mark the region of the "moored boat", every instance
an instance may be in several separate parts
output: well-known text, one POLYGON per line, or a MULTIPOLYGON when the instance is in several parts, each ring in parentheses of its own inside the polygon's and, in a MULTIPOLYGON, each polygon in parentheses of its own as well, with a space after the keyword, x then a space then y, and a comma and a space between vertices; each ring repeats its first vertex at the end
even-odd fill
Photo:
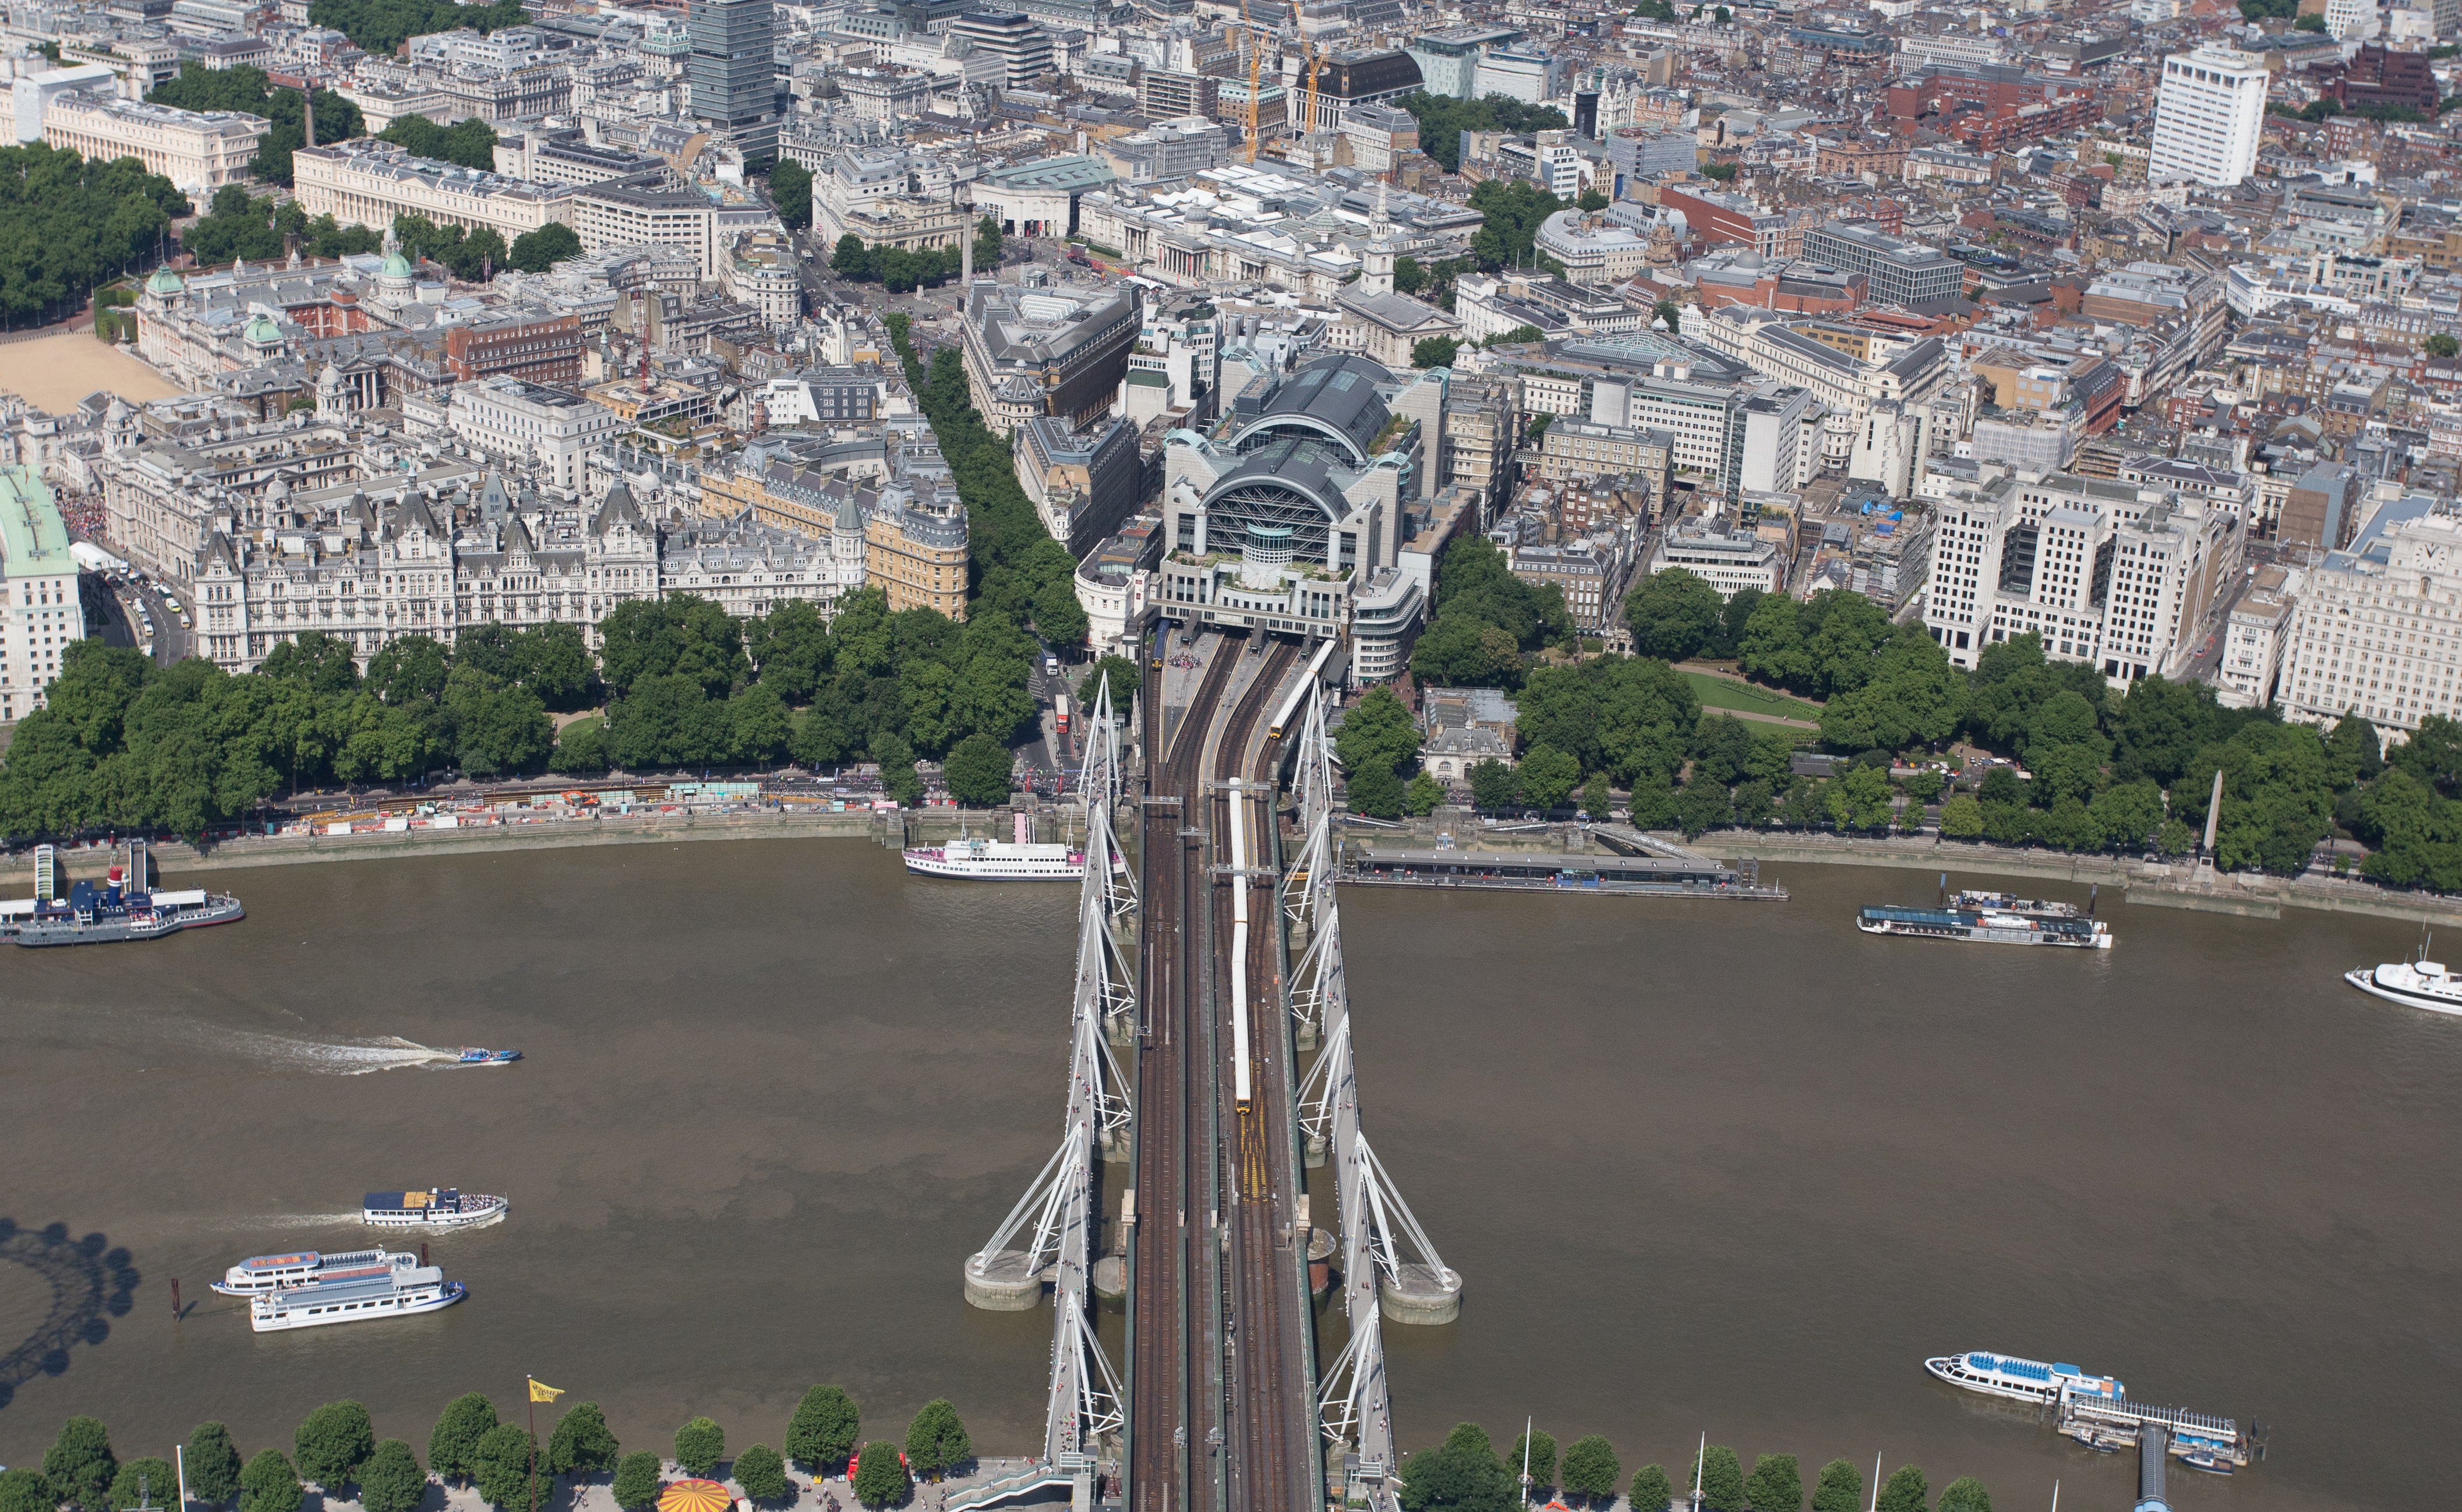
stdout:
POLYGON ((2093 949, 2110 949, 2114 941, 2107 925, 2088 918, 2027 914, 1995 908, 1927 908, 1871 904, 1862 909, 1856 922, 1860 932, 1997 944, 2041 945, 2093 949))
POLYGON ((362 1220, 378 1227, 422 1227, 441 1230, 473 1227, 502 1220, 508 1212, 508 1199, 501 1196, 461 1192, 458 1188, 369 1192, 363 1198, 362 1220))
POLYGON ((2091 1397, 2117 1400, 2127 1395, 2121 1382, 2114 1377, 2090 1375, 2073 1365, 2042 1362, 1986 1351, 1970 1351, 1962 1354, 1926 1359, 1926 1370, 1949 1384, 1984 1394, 2041 1404, 2060 1402, 2065 1387, 2072 1397, 2091 1397))
POLYGON ((56 857, 51 846, 37 846, 35 896, 0 901, 0 933, 26 948, 155 940, 185 930, 234 921, 246 916, 236 897, 197 890, 160 890, 150 886, 147 849, 140 841, 127 847, 127 865, 112 864, 104 880, 76 880, 62 896, 56 886, 56 857))
POLYGON ((901 853, 906 869, 918 875, 977 880, 1079 880, 1087 860, 1083 852, 1065 845, 1010 843, 967 836, 941 846, 908 848, 901 853))
POLYGON ((250 1322, 253 1331, 275 1331, 437 1311, 464 1300, 464 1285, 444 1280, 440 1267, 415 1265, 370 1278, 338 1282, 313 1282, 295 1287, 280 1287, 251 1298, 250 1322))
POLYGON ((415 1255, 378 1248, 339 1253, 301 1251, 253 1257, 229 1267, 222 1281, 211 1284, 211 1290, 227 1296, 248 1296, 316 1283, 368 1280, 383 1276, 393 1270, 416 1267, 419 1263, 415 1255))

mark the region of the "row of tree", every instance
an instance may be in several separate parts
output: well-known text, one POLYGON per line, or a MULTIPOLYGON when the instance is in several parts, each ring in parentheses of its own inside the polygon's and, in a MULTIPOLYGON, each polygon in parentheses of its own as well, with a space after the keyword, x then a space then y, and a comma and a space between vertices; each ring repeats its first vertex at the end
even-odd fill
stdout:
POLYGON ((831 622, 800 599, 745 622, 689 594, 621 604, 601 621, 595 657, 577 624, 472 627, 450 649, 421 634, 390 640, 359 674, 348 642, 311 630, 274 647, 259 672, 232 676, 196 658, 163 670, 137 652, 89 639, 70 646, 45 707, 21 721, 0 774, 0 832, 22 835, 159 826, 190 835, 245 813, 286 788, 415 779, 447 766, 485 778, 547 767, 571 773, 797 760, 817 767, 877 760, 889 792, 911 804, 923 795, 917 760, 942 761, 948 788, 963 803, 994 806, 1009 796, 1010 741, 1035 718, 1028 679, 1037 645, 1012 619, 993 613, 959 624, 929 609, 891 614, 878 589, 849 595, 831 622), (604 699, 606 716, 570 721, 559 735, 549 711, 585 709, 604 699))
MULTIPOLYGON (((1455 1508, 1461 1512, 1508 1512, 1523 1505, 1521 1480, 1525 1473, 1534 1491, 1551 1488, 1603 1506, 1623 1491, 1634 1512, 1661 1512, 1674 1502, 1677 1487, 1661 1464, 1646 1464, 1625 1480, 1620 1460, 1605 1436, 1587 1435, 1565 1448, 1560 1465, 1555 1437, 1544 1432, 1527 1432, 1499 1456, 1483 1427, 1462 1422, 1438 1446, 1406 1457, 1400 1468, 1402 1504, 1410 1512, 1455 1508)), ((1805 1492, 1798 1457, 1788 1454, 1761 1454, 1747 1477, 1734 1449, 1711 1445, 1696 1458, 1701 1505, 1714 1512, 1803 1512, 1805 1492)), ((1925 1473, 1909 1464, 1896 1470, 1876 1492, 1879 1512, 1991 1512, 1991 1499, 1979 1481, 1966 1477, 1952 1481, 1933 1503, 1925 1473)), ((1863 1512, 1867 1482, 1858 1467, 1842 1459, 1824 1465, 1811 1491, 1811 1512, 1863 1512)), ((1695 1488, 1695 1462, 1679 1465, 1687 1495, 1695 1488)))
POLYGON ((767 178, 768 193, 782 224, 788 230, 799 230, 810 226, 812 176, 809 168, 791 159, 782 158, 772 165, 767 178))
POLYGON ((450 126, 442 126, 422 115, 409 114, 394 119, 378 136, 380 140, 399 144, 417 156, 450 162, 477 170, 491 172, 495 169, 494 150, 499 137, 483 118, 469 117, 450 126))
MULTIPOLYGON (((225 264, 240 257, 263 263, 287 256, 290 236, 297 235, 304 254, 327 259, 375 251, 382 245, 380 232, 362 227, 340 227, 329 212, 311 220, 297 202, 249 196, 244 186, 232 184, 218 189, 206 211, 182 233, 181 247, 205 267, 225 264)), ((506 266, 541 272, 556 262, 580 254, 578 235, 556 221, 517 237, 508 248, 492 227, 472 232, 457 224, 437 225, 425 217, 404 214, 396 217, 393 229, 403 247, 418 255, 433 259, 465 281, 481 281, 506 266)))
POLYGON ((1075 561, 1062 544, 1052 538, 1019 483, 1009 441, 990 431, 971 403, 961 356, 954 345, 937 348, 927 370, 912 346, 907 316, 893 313, 884 318, 910 384, 929 421, 965 508, 970 537, 972 597, 968 606, 969 621, 995 613, 1021 626, 1030 623, 1047 642, 1064 647, 1084 644, 1090 624, 1074 592, 1075 561))
POLYGON ((37 143, 0 149, 0 319, 10 324, 51 316, 100 285, 156 259, 174 217, 189 213, 189 201, 164 177, 147 172, 134 157, 91 163, 76 154, 37 143))
POLYGON ((380 56, 395 54, 410 37, 460 29, 474 29, 483 33, 528 20, 518 0, 496 0, 490 4, 462 4, 455 0, 313 0, 310 8, 311 24, 340 31, 362 50, 380 56))
MULTIPOLYGON (((938 287, 961 273, 964 262, 960 248, 915 250, 892 247, 867 248, 860 237, 851 232, 841 236, 831 252, 831 270, 853 281, 881 283, 889 293, 908 292, 919 287, 938 287)), ((987 270, 999 268, 1004 241, 997 221, 987 216, 978 225, 974 247, 976 267, 987 270)), ((807 175, 805 213, 809 219, 809 179, 807 175)), ((776 194, 777 174, 773 171, 771 182, 776 194)))
MULTIPOLYGON (((354 1486, 364 1512, 416 1512, 432 1480, 469 1485, 497 1512, 550 1505, 558 1479, 612 1473, 611 1494, 624 1512, 646 1512, 658 1502, 665 1463, 652 1450, 625 1454, 596 1403, 580 1401, 562 1414, 544 1446, 519 1423, 503 1420, 486 1395, 471 1392, 447 1403, 429 1434, 426 1468, 404 1439, 377 1439, 367 1408, 350 1399, 319 1406, 296 1428, 290 1455, 270 1445, 244 1460, 225 1423, 203 1422, 187 1436, 183 1451, 187 1499, 216 1509, 237 1501, 239 1512, 300 1512, 304 1481, 333 1495, 354 1486)), ((21 1467, 0 1474, 0 1512, 108 1512, 178 1496, 180 1469, 159 1456, 119 1460, 103 1423, 87 1415, 68 1418, 38 1468, 21 1467)), ((840 1387, 817 1384, 805 1393, 786 1428, 783 1452, 756 1442, 736 1454, 728 1470, 740 1490, 753 1502, 777 1503, 790 1497, 789 1462, 817 1477, 845 1469, 861 1442, 858 1404, 840 1387)), ((934 1399, 912 1418, 901 1444, 883 1441, 863 1447, 854 1491, 870 1506, 903 1501, 913 1475, 934 1480, 960 1469, 974 1458, 968 1432, 947 1399, 934 1399)), ((726 1459, 724 1431, 707 1416, 697 1416, 675 1432, 674 1462, 691 1477, 711 1477, 726 1459)))
POLYGON ((1577 637, 1560 586, 1533 587, 1510 572, 1503 552, 1484 536, 1463 536, 1447 547, 1437 576, 1436 613, 1413 648, 1410 670, 1419 682, 1452 686, 1520 687, 1529 659, 1546 648, 1572 650, 1577 637))

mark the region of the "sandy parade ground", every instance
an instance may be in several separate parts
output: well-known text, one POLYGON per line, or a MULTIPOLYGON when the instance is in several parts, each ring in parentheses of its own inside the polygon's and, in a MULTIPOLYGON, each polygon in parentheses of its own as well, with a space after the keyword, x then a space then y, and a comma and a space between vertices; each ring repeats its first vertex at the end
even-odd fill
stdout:
POLYGON ((52 335, 27 341, 0 343, 0 388, 28 400, 47 413, 61 414, 97 390, 110 391, 133 402, 173 396, 181 391, 141 361, 97 339, 89 326, 80 325, 52 335))

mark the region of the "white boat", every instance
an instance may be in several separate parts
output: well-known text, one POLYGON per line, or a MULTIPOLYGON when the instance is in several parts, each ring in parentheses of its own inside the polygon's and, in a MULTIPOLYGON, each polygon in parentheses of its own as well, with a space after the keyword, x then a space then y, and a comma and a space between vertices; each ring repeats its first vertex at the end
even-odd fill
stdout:
POLYGON ((1925 1360, 1926 1371, 1948 1383, 1978 1393, 2047 1405, 2062 1400, 2064 1386, 2072 1398, 2081 1397, 2118 1400, 2127 1395, 2121 1383, 2113 1377, 2089 1375, 2074 1365, 2046 1363, 1985 1351, 1973 1351, 1925 1360))
POLYGON ((2357 968, 2345 973, 2345 982, 2361 990, 2396 1003, 2443 1014, 2462 1014, 2462 977, 2456 977, 2441 962, 2423 960, 2415 961, 2384 963, 2371 968, 2357 968))
POLYGON ((251 1298, 250 1322, 254 1332, 276 1331, 438 1311, 464 1299, 464 1285, 443 1280, 440 1266, 413 1266, 367 1279, 329 1283, 320 1281, 295 1287, 282 1287, 251 1298))
POLYGON ((228 1296, 249 1296, 314 1283, 373 1279, 394 1270, 418 1266, 418 1257, 406 1252, 390 1252, 379 1248, 339 1253, 306 1251, 253 1257, 228 1268, 224 1279, 211 1285, 212 1291, 228 1296))
POLYGON ((423 1191, 369 1192, 363 1198, 362 1220, 378 1227, 421 1227, 442 1231, 473 1227, 501 1220, 508 1212, 508 1199, 499 1196, 463 1192, 458 1189, 430 1189, 423 1191))
POLYGON ((1085 853, 1065 845, 1009 843, 970 836, 941 846, 908 848, 901 853, 907 870, 919 875, 979 880, 1080 880, 1085 867, 1085 853))

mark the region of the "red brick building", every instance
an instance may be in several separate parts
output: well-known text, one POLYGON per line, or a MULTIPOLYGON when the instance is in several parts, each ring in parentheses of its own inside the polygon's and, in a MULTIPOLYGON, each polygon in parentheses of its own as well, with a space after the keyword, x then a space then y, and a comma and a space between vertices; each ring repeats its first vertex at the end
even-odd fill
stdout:
POLYGON ((580 381, 583 347, 577 317, 566 316, 451 328, 445 336, 445 363, 460 382, 503 374, 539 384, 571 384, 580 381))

